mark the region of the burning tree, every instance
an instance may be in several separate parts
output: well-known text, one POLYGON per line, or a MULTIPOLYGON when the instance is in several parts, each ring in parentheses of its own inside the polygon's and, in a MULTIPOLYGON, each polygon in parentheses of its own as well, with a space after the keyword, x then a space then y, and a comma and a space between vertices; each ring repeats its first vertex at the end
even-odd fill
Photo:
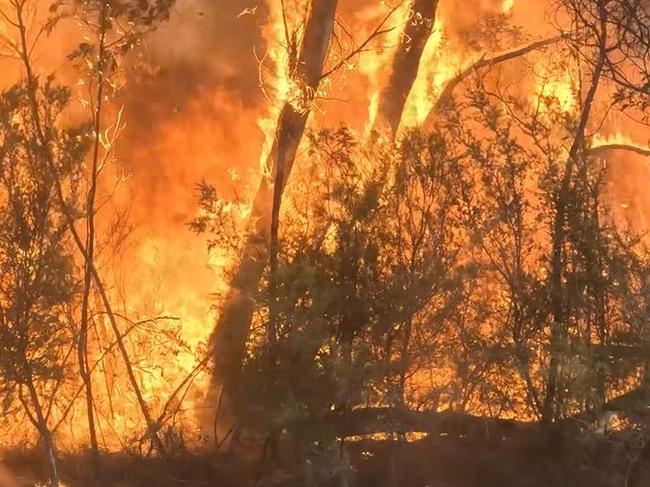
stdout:
POLYGON ((49 79, 30 87, 23 83, 2 94, 0 109, 0 135, 2 142, 0 177, 2 192, 0 251, 0 266, 2 270, 0 314, 0 363, 2 391, 5 404, 17 399, 22 404, 24 412, 39 433, 49 462, 51 483, 55 487, 58 482, 55 444, 53 440, 51 410, 56 401, 59 388, 66 378, 66 366, 70 355, 66 351, 71 338, 65 310, 72 300, 77 290, 65 219, 57 202, 56 189, 57 175, 52 172, 45 150, 53 156, 59 172, 75 183, 89 143, 84 129, 58 129, 55 122, 68 101, 68 92, 49 79), (38 123, 31 115, 32 93, 44 102, 38 123), (37 122, 45 136, 46 150, 35 135, 37 122))
MULTIPOLYGON (((555 18, 533 37, 513 24, 512 1, 496 2, 468 26, 449 25, 443 1, 411 0, 384 5, 359 40, 346 23, 349 5, 332 0, 267 1, 266 8, 247 7, 235 18, 270 21, 269 56, 260 58, 260 87, 271 100, 260 177, 250 204, 207 183, 200 185, 200 215, 190 226, 209 235, 211 250, 237 253, 207 354, 192 363, 184 377, 167 377, 167 367, 186 347, 179 327, 157 328, 169 315, 135 320, 102 264, 108 259, 101 228, 113 230, 102 210, 110 199, 107 177, 124 124, 122 108, 113 103, 124 73, 132 69, 142 37, 169 15, 172 1, 54 2, 40 34, 30 37, 25 0, 10 0, 11 14, 0 12, 16 37, 5 40, 20 62, 23 80, 4 93, 0 105, 0 268, 4 269, 0 284, 0 370, 7 404, 19 404, 46 446, 53 484, 57 479, 54 433, 83 404, 84 430, 95 458, 100 455, 105 427, 118 429, 114 437, 166 458, 177 445, 184 449, 185 430, 163 427, 182 409, 194 381, 212 360, 212 384, 207 393, 215 443, 238 447, 242 431, 262 450, 264 476, 288 472, 295 483, 317 485, 333 480, 349 486, 355 476, 349 443, 373 434, 389 440, 389 483, 399 485, 409 441, 420 434, 462 441, 529 441, 559 451, 562 438, 590 438, 610 427, 610 414, 618 414, 620 436, 644 442, 626 468, 630 479, 640 478, 640 462, 648 453, 646 429, 649 289, 647 238, 627 227, 609 183, 616 168, 607 163, 624 154, 648 158, 649 148, 612 136, 624 119, 642 128, 648 117, 648 7, 645 2, 622 0, 560 0, 552 2, 555 18), (88 35, 67 59, 81 74, 82 108, 90 109, 89 124, 74 130, 59 115, 71 107, 69 91, 38 74, 33 42, 72 15, 88 35), (342 123, 330 94, 350 85, 354 115, 342 123), (359 66, 372 49, 382 49, 384 63, 369 77, 359 66), (273 59, 274 91, 266 83, 267 57, 273 59), (112 395, 129 389, 118 412, 112 395), (447 35, 455 36, 459 51, 449 54, 447 35), (371 76, 368 108, 352 98, 363 98, 371 76)), ((208 153, 202 137, 198 159, 208 153)), ((225 60, 218 70, 233 71, 225 60)))
MULTIPOLYGON (((611 409, 612 397, 638 387, 635 359, 613 364, 605 349, 645 338, 647 290, 644 275, 646 253, 638 236, 622 231, 605 189, 606 174, 601 162, 612 149, 648 155, 648 150, 627 144, 599 145, 592 133, 607 125, 611 108, 643 118, 644 107, 637 97, 644 92, 646 53, 633 46, 643 35, 647 12, 641 4, 598 1, 558 3, 558 35, 524 44, 493 57, 483 56, 449 79, 427 122, 429 134, 398 132, 400 113, 388 114, 390 130, 399 134, 393 146, 366 146, 344 131, 311 139, 312 145, 324 159, 305 170, 312 178, 287 188, 299 202, 283 213, 282 237, 278 240, 279 195, 287 175, 276 181, 272 231, 259 245, 271 247, 271 262, 260 252, 250 290, 251 303, 244 322, 255 308, 253 327, 244 326, 238 344, 248 341, 248 353, 226 368, 245 366, 243 402, 256 404, 252 411, 240 407, 242 420, 276 432, 286 429, 299 437, 312 426, 339 439, 356 433, 437 432, 453 426, 465 434, 480 428, 481 417, 498 418, 506 413, 537 420, 547 429, 611 409), (503 90, 495 73, 499 67, 547 49, 566 58, 547 76, 530 73, 536 94, 503 90), (634 67, 636 84, 621 75, 626 64, 634 67), (604 93, 617 93, 609 110, 602 110, 604 93), (564 93, 548 92, 553 83, 563 83, 564 93), (268 273, 258 286, 259 276, 268 264, 268 273), (462 83, 472 81, 472 88, 461 91, 462 83), (455 179, 445 164, 455 165, 455 179)), ((416 67, 433 20, 425 16, 415 46, 397 48, 396 64, 403 55, 416 67)), ((386 102, 402 106, 415 76, 409 68, 399 93, 386 102)), ((417 4, 431 15, 436 5, 417 4)), ((511 425, 494 420, 497 431, 511 425)), ((208 215, 214 202, 203 200, 208 215)), ((217 348, 223 358, 232 352, 217 348)))
MULTIPOLYGON (((6 56, 19 60, 24 79, 3 94, 3 225, 4 285, 3 318, 3 362, 4 404, 8 407, 19 401, 38 432, 47 450, 53 485, 58 481, 53 433, 68 418, 84 388, 91 447, 96 456, 99 450, 96 421, 97 407, 93 395, 91 374, 115 348, 120 352, 140 410, 147 424, 145 437, 162 453, 164 448, 157 432, 170 413, 170 403, 164 406, 159 420, 153 418, 143 396, 125 336, 158 319, 129 321, 129 329, 123 334, 112 306, 110 292, 98 269, 95 252, 97 239, 96 225, 99 176, 111 161, 115 142, 124 127, 118 115, 115 126, 104 127, 104 107, 117 88, 112 77, 117 72, 118 59, 130 51, 145 32, 167 15, 172 2, 155 2, 136 5, 131 2, 54 2, 42 22, 37 18, 38 6, 27 0, 15 0, 0 11, 8 28, 1 34, 6 56), (71 109, 71 90, 50 77, 43 79, 37 75, 34 52, 41 37, 52 33, 62 20, 75 16, 97 39, 97 44, 83 42, 67 59, 80 62, 82 77, 87 76, 92 112, 90 122, 71 129, 61 120, 71 109), (107 315, 116 339, 97 352, 89 352, 88 337, 100 314, 107 315), (70 371, 72 352, 75 348, 82 388, 74 394, 77 379, 70 371), (126 32, 115 25, 126 18, 132 28, 126 32), (95 292, 101 309, 93 309, 92 299, 95 292), (86 224, 84 232, 78 228, 79 220, 86 224)), ((180 342, 168 333, 171 347, 180 342)))

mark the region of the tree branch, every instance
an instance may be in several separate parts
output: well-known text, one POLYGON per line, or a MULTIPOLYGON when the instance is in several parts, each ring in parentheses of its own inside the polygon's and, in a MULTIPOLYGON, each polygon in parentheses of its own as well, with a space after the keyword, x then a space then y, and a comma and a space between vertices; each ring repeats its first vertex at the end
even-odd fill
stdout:
POLYGON ((425 123, 427 126, 435 114, 441 111, 452 99, 454 90, 462 83, 475 73, 485 68, 490 68, 499 64, 507 62, 526 55, 534 51, 543 49, 561 41, 564 37, 563 35, 541 40, 504 52, 492 58, 486 58, 484 54, 480 59, 464 70, 458 73, 455 77, 448 81, 433 107, 425 123))
POLYGON ((363 52, 366 46, 376 38, 388 33, 395 29, 392 27, 383 29, 383 27, 389 19, 401 5, 399 2, 395 7, 392 8, 375 29, 361 44, 327 71, 321 75, 321 80, 329 76, 341 68, 344 64, 355 56, 363 52))
POLYGON ((650 149, 648 149, 630 144, 617 144, 614 143, 610 144, 605 144, 592 147, 587 151, 587 155, 597 157, 602 157, 607 153, 611 151, 623 151, 635 153, 642 156, 646 157, 650 157, 650 149))

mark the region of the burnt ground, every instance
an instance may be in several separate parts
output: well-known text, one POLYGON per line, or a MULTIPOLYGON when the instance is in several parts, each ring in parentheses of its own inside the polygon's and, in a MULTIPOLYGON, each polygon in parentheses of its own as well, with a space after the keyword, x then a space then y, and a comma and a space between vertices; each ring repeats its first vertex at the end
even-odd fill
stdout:
MULTIPOLYGON (((650 486, 650 456, 643 444, 631 437, 610 436, 597 439, 576 438, 553 442, 469 441, 444 437, 432 438, 406 443, 379 441, 362 441, 347 445, 354 471, 350 487, 641 487, 650 486)), ((67 487, 190 487, 304 486, 304 481, 291 481, 286 469, 275 467, 275 483, 260 482, 260 460, 242 460, 233 455, 185 454, 166 459, 148 458, 125 454, 102 455, 99 467, 94 468, 89 454, 80 452, 64 456, 61 460, 62 479, 67 487)), ((4 457, 8 466, 21 477, 25 485, 36 485, 33 479, 44 479, 45 472, 38 451, 8 452, 4 457)), ((341 482, 331 481, 319 485, 337 487, 341 482)))

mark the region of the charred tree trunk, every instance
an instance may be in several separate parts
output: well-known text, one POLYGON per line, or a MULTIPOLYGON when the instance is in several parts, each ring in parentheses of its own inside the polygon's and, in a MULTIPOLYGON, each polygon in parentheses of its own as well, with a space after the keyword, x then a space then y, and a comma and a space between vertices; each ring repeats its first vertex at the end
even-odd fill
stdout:
POLYGON ((388 127, 394 134, 398 130, 407 98, 417 77, 420 62, 427 41, 433 31, 438 3, 438 0, 412 0, 410 8, 409 17, 402 33, 392 65, 392 69, 389 80, 382 93, 379 106, 377 121, 378 128, 388 127))
MULTIPOLYGON (((285 103, 278 118, 274 143, 268 158, 268 166, 271 170, 271 177, 263 177, 254 202, 251 217, 252 226, 249 237, 245 244, 212 338, 212 349, 214 358, 213 391, 223 387, 223 406, 227 409, 231 408, 235 388, 242 364, 254 309, 254 297, 264 270, 269 261, 271 229, 276 236, 281 195, 292 168, 299 145, 303 136, 310 110, 309 104, 301 108, 290 100, 285 103)), ((337 0, 312 0, 304 30, 304 34, 295 77, 312 101, 321 80, 323 67, 333 31, 337 0)))

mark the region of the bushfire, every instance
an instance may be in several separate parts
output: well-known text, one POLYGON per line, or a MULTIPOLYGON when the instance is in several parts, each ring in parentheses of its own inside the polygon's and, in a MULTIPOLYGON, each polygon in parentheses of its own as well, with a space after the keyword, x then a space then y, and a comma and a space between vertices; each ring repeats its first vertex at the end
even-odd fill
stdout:
POLYGON ((649 245, 650 121, 650 2, 637 0, 0 0, 0 452, 12 473, 0 464, 0 485, 135 485, 476 486, 648 485, 649 469, 650 249, 649 245))

